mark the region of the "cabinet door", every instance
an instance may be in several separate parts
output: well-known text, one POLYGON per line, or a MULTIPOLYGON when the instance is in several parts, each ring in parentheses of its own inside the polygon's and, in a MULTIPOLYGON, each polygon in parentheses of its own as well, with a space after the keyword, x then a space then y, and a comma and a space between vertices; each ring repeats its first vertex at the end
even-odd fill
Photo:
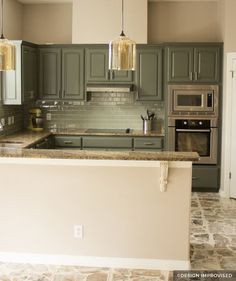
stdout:
POLYGON ((84 97, 84 49, 62 49, 62 98, 67 99, 83 99, 84 97))
POLYGON ((38 95, 37 90, 38 85, 37 66, 38 61, 37 58, 37 49, 33 47, 27 46, 22 46, 22 52, 23 56, 22 61, 22 69, 23 73, 22 80, 22 87, 24 95, 24 101, 35 99, 36 99, 38 95))
POLYGON ((144 48, 137 50, 137 61, 136 80, 136 84, 138 92, 138 100, 162 100, 162 49, 158 48, 144 48))
POLYGON ((167 62, 168 74, 167 78, 168 82, 188 82, 193 80, 194 79, 193 74, 193 48, 181 47, 168 47, 167 50, 167 62))
POLYGON ((220 74, 219 71, 220 71, 219 67, 220 55, 220 51, 218 47, 203 47, 201 48, 195 48, 194 57, 195 68, 194 75, 194 79, 201 82, 211 82, 215 83, 219 81, 220 74))
POLYGON ((61 49, 57 48, 43 48, 39 50, 39 62, 40 66, 39 73, 39 89, 40 97, 46 99, 57 99, 60 97, 61 85, 61 49))
POLYGON ((111 81, 112 83, 112 81, 117 82, 133 82, 133 75, 132 71, 111 71, 109 76, 111 81))
POLYGON ((108 50, 104 48, 98 47, 96 48, 87 48, 86 51, 86 79, 87 83, 96 82, 103 82, 108 80, 109 78, 108 63, 108 50))

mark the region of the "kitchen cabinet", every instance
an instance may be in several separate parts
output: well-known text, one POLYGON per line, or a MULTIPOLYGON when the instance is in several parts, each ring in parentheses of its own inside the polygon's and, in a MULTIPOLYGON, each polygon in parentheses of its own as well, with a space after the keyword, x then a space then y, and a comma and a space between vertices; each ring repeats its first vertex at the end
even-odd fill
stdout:
POLYGON ((22 71, 23 75, 22 80, 22 87, 24 95, 24 101, 33 100, 37 98, 38 96, 38 82, 37 67, 38 61, 37 52, 37 48, 35 47, 22 45, 22 57, 23 55, 22 64, 22 71))
POLYGON ((83 139, 79 136, 54 136, 54 145, 55 149, 62 149, 60 148, 67 149, 65 148, 79 149, 81 148, 82 140, 83 139))
POLYGON ((116 150, 132 150, 132 139, 131 137, 109 136, 86 136, 84 137, 83 138, 83 149, 93 149, 116 150))
POLYGON ((220 56, 221 50, 220 46, 184 46, 171 46, 167 47, 167 82, 183 82, 214 83, 218 83, 220 80, 220 56))
POLYGON ((147 46, 143 47, 137 47, 137 54, 136 77, 135 81, 136 85, 136 89, 138 93, 138 100, 145 101, 155 101, 162 100, 162 48, 153 46, 147 46))
POLYGON ((40 88, 39 86, 40 97, 44 99, 84 99, 84 48, 40 48, 39 53, 39 80, 40 88))
POLYGON ((132 71, 110 71, 108 68, 109 53, 108 52, 108 46, 100 47, 94 47, 86 48, 86 82, 89 83, 110 83, 119 82, 123 83, 130 82, 130 84, 133 80, 132 71))
POLYGON ((153 151, 154 150, 161 151, 163 148, 163 143, 164 139, 161 137, 135 137, 133 141, 134 141, 134 150, 149 150, 153 151))
POLYGON ((2 89, 3 93, 3 104, 8 105, 21 105, 23 100, 22 95, 22 71, 21 67, 22 61, 22 41, 11 41, 11 43, 15 45, 16 51, 16 60, 15 71, 4 71, 2 74, 2 79, 3 85, 2 89))
POLYGON ((193 191, 205 191, 207 192, 212 191, 217 192, 219 189, 219 183, 220 185, 219 176, 219 167, 217 166, 203 165, 193 165, 192 178, 192 183, 193 191))

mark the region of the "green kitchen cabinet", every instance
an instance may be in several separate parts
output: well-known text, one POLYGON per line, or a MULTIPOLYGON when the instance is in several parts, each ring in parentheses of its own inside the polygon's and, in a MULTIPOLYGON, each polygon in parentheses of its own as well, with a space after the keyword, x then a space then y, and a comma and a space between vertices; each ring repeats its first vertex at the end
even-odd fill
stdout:
POLYGON ((178 82, 213 83, 218 83, 220 79, 220 46, 168 46, 167 49, 167 82, 178 82))
POLYGON ((84 97, 84 49, 62 49, 62 98, 65 99, 83 99, 84 97))
POLYGON ((59 99, 61 95, 61 49, 59 48, 43 48, 39 50, 39 94, 41 98, 46 99, 59 99))
POLYGON ((110 71, 108 67, 109 59, 108 46, 103 46, 105 47, 96 47, 86 48, 86 82, 89 83, 102 83, 107 82, 111 83, 118 82, 124 83, 133 81, 132 71, 110 71))
POLYGON ((135 78, 137 93, 138 91, 138 100, 151 101, 162 100, 162 48, 158 47, 138 47, 137 50, 136 80, 135 78))
POLYGON ((44 99, 75 99, 80 100, 84 98, 84 48, 41 48, 39 51, 39 71, 40 97, 44 99))
POLYGON ((134 145, 134 150, 139 151, 161 151, 163 150, 164 138, 162 137, 154 137, 148 136, 150 137, 136 137, 133 139, 134 145))
POLYGON ((38 95, 38 82, 37 67, 38 61, 37 48, 32 46, 22 45, 22 86, 24 98, 24 101, 33 100, 37 99, 38 95))

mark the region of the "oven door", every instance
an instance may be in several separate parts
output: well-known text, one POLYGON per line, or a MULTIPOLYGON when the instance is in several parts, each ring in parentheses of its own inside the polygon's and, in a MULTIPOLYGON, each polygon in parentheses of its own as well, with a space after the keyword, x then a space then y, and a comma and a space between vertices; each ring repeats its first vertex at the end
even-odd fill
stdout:
POLYGON ((179 129, 175 128, 175 151, 192 152, 196 152, 200 155, 200 159, 198 164, 217 164, 217 146, 218 130, 217 128, 203 129, 179 129))

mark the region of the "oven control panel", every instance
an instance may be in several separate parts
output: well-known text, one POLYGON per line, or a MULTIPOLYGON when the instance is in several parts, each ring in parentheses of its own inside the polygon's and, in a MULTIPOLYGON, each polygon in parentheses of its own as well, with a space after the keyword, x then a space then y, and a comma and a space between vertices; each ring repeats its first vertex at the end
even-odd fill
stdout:
POLYGON ((175 123, 175 127, 178 129, 209 129, 211 127, 211 123, 210 120, 193 120, 186 119, 182 120, 176 120, 175 123))

